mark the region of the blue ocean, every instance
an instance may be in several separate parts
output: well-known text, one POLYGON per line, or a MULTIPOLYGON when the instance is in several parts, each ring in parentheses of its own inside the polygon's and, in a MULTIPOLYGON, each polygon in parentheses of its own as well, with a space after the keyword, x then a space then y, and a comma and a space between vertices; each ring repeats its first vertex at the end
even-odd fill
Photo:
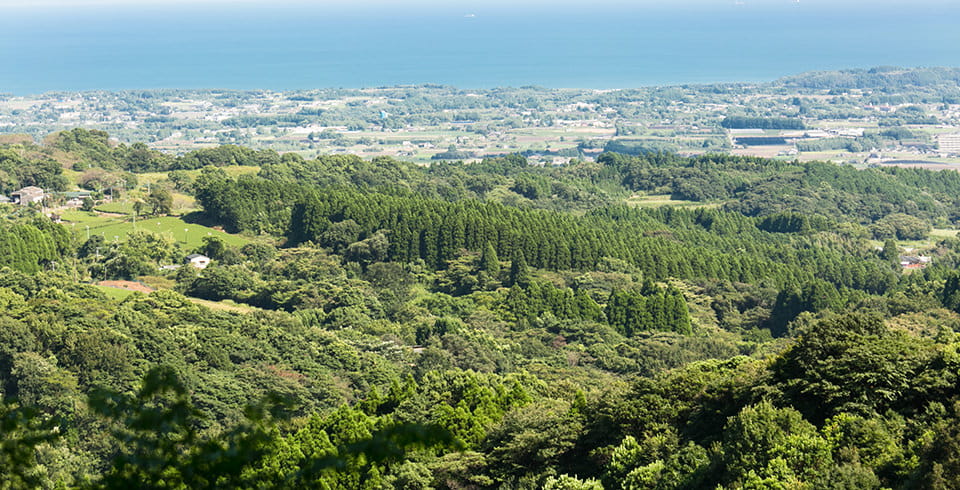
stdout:
POLYGON ((174 4, 136 7, 106 3, 78 6, 0 6, 0 92, 21 95, 57 91, 173 88, 294 89, 328 87, 364 87, 430 83, 472 88, 531 85, 578 88, 620 88, 671 84, 769 80, 806 71, 879 66, 960 66, 960 7, 946 2, 893 2, 836 7, 828 2, 810 3, 791 0, 759 2, 726 1, 676 5, 645 2, 634 4, 559 5, 462 7, 457 4, 354 8, 308 3, 267 6, 263 3, 174 4))

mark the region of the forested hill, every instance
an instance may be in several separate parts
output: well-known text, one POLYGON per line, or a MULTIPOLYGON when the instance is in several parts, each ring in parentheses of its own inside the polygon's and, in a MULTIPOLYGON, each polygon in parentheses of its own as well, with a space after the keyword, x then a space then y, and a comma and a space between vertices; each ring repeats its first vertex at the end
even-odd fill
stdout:
POLYGON ((47 145, 0 149, 9 188, 43 182, 84 185, 92 193, 83 210, 62 210, 63 225, 52 222, 41 207, 0 204, 5 216, 0 232, 0 471, 3 488, 230 488, 431 489, 954 488, 960 486, 960 339, 960 242, 956 235, 960 176, 951 171, 869 169, 721 155, 686 157, 665 153, 630 156, 611 153, 561 166, 533 166, 520 155, 421 166, 385 157, 328 156, 314 159, 227 146, 171 157, 138 145, 109 145, 106 134, 77 131, 48 138, 47 145), (150 293, 121 291, 89 284, 105 280, 138 280, 150 293), (183 264, 190 253, 212 259, 204 270, 183 264), (107 219, 111 236, 95 231, 107 219), (174 233, 156 232, 172 220, 174 233))
POLYGON ((874 89, 886 91, 894 91, 906 88, 923 88, 932 90, 938 87, 955 88, 960 79, 960 68, 935 67, 923 68, 878 67, 870 69, 855 69, 832 71, 808 72, 778 80, 773 84, 793 88, 828 89, 874 89))

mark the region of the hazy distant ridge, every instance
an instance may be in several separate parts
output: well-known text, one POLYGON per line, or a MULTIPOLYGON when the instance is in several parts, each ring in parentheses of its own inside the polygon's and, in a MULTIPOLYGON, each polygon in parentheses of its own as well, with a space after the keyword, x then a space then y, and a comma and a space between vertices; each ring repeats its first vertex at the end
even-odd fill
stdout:
POLYGON ((909 68, 893 67, 875 67, 868 69, 853 69, 830 71, 819 71, 807 72, 777 80, 775 84, 793 88, 826 89, 876 89, 893 90, 911 87, 920 87, 944 85, 949 84, 954 86, 960 82, 960 68, 952 67, 909 68))

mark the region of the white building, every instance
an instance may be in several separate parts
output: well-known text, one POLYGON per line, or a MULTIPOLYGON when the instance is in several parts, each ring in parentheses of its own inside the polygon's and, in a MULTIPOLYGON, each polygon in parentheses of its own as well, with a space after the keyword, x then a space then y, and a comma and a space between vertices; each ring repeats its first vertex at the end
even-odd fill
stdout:
POLYGON ((190 265, 199 269, 205 269, 209 264, 211 259, 205 255, 199 254, 192 254, 187 256, 187 260, 190 265))

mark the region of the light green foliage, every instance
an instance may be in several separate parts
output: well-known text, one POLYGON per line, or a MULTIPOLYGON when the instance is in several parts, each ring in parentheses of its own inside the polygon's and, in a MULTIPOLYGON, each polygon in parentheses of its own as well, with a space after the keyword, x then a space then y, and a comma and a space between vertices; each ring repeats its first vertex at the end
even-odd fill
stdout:
POLYGON ((0 225, 0 267, 9 267, 15 270, 31 273, 46 269, 52 269, 59 263, 62 269, 66 269, 66 260, 63 256, 72 252, 72 244, 68 234, 62 228, 43 217, 39 217, 30 222, 4 223, 0 225))
POLYGON ((831 455, 832 448, 829 442, 821 437, 814 426, 802 418, 801 414, 792 408, 778 409, 768 402, 762 402, 756 405, 747 407, 729 421, 724 430, 723 450, 726 478, 732 482, 743 482, 744 487, 756 487, 775 483, 787 487, 797 485, 827 471, 832 462, 831 455))
MULTIPOLYGON (((960 247, 950 238, 938 244, 928 268, 904 275, 869 243, 866 228, 948 222, 960 182, 954 173, 853 168, 729 156, 613 155, 553 168, 533 166, 517 155, 422 168, 406 162, 338 155, 313 159, 226 146, 172 158, 135 145, 118 150, 101 144, 103 134, 79 132, 52 138, 111 169, 89 169, 90 182, 109 186, 126 169, 200 168, 190 189, 184 174, 172 178, 204 208, 194 219, 259 236, 253 242, 167 216, 126 222, 74 211, 74 233, 21 209, 0 230, 9 268, 0 272, 0 392, 36 409, 0 438, 8 454, 31 449, 1 463, 19 476, 11 485, 48 487, 441 488, 695 488, 948 488, 957 481, 956 408, 960 362, 955 334, 960 247), (166 289, 113 301, 77 280, 136 276, 200 251, 214 259, 212 266, 142 280, 166 289), (55 440, 29 439, 21 428, 58 415, 55 440), (687 199, 704 207, 644 206, 643 193, 687 199), (231 177, 220 164, 260 165, 260 175, 231 177), (194 303, 200 297, 244 304, 194 303), (636 193, 638 207, 622 204, 636 193)), ((164 184, 149 176, 153 191, 139 211, 153 211, 164 184)), ((532 89, 515 107, 546 104, 532 89)), ((661 93, 694 98, 693 88, 661 93)), ((624 134, 645 128, 620 124, 624 134)))
POLYGON ((501 478, 531 474, 535 474, 543 468, 564 466, 583 430, 583 423, 575 413, 571 412, 569 404, 550 401, 530 404, 508 412, 500 423, 491 430, 483 444, 489 453, 488 460, 494 474, 501 478))
POLYGON ((925 238, 930 232, 932 228, 930 224, 916 217, 901 213, 895 213, 886 216, 875 223, 871 228, 874 237, 878 239, 885 239, 894 238, 902 240, 920 240, 925 238))
POLYGON ((4 402, 0 406, 0 474, 5 475, 0 484, 1 489, 35 488, 45 483, 43 469, 38 467, 37 448, 56 440, 59 436, 56 419, 38 413, 37 409, 4 402))
POLYGON ((599 481, 592 479, 583 480, 565 474, 558 477, 548 477, 544 483, 543 490, 604 490, 599 481))
POLYGON ((149 207, 150 213, 155 216, 160 216, 168 214, 171 212, 173 204, 173 198, 170 192, 163 188, 153 188, 147 198, 146 203, 149 207))

